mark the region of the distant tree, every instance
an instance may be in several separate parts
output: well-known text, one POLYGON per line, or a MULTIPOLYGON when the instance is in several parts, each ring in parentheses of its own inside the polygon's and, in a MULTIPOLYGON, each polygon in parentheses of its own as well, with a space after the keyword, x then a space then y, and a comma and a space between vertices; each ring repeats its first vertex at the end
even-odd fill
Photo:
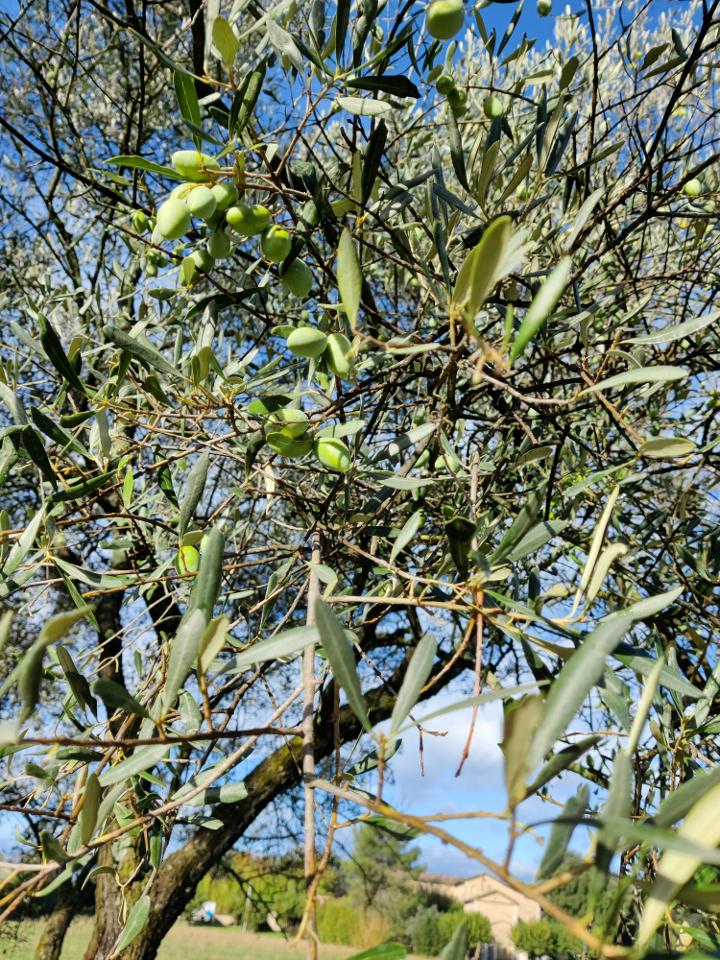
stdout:
POLYGON ((230 854, 223 858, 198 884, 195 895, 189 906, 194 907, 206 900, 216 901, 218 912, 232 914, 244 927, 255 930, 265 926, 267 915, 271 913, 283 928, 298 922, 302 915, 304 899, 302 856, 293 850, 288 856, 273 858, 258 858, 240 854, 230 854))
POLYGON ((389 830, 377 825, 364 824, 357 830, 351 856, 344 864, 349 898, 360 910, 376 912, 388 922, 394 936, 404 938, 407 919, 421 902, 421 893, 415 880, 423 872, 419 862, 420 850, 417 846, 411 846, 413 834, 404 833, 393 827, 389 830))
POLYGON ((511 932, 513 943, 532 958, 541 957, 549 957, 555 960, 573 960, 582 952, 583 946, 581 942, 570 935, 564 927, 555 921, 546 919, 535 921, 525 922, 521 921, 514 926, 511 932))

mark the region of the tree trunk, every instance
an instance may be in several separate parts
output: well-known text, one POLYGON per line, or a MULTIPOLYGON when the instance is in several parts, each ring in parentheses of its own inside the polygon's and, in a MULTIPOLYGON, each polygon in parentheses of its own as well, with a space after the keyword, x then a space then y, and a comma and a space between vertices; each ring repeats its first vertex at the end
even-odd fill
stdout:
MULTIPOLYGON (((76 888, 69 885, 64 896, 57 905, 46 921, 43 931, 34 951, 34 960, 59 960, 66 932, 82 901, 82 896, 76 888)), ((59 894, 63 894, 62 888, 59 894)))
MULTIPOLYGON (((99 873, 95 880, 95 917, 92 936, 85 953, 85 960, 92 960, 109 957, 122 929, 121 916, 121 903, 120 890, 114 873, 99 873)), ((112 845, 106 845, 99 850, 98 865, 105 867, 115 867, 112 845)))

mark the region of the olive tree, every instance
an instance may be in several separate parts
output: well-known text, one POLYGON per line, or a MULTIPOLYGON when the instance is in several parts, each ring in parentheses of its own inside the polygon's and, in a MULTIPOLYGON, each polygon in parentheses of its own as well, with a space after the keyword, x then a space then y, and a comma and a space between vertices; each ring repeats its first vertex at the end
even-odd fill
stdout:
POLYGON ((587 948, 606 957, 706 942, 717 894, 697 870, 718 860, 716 588, 720 562, 715 508, 718 245, 716 238, 718 3, 687 3, 669 18, 664 4, 591 0, 561 13, 540 0, 537 13, 552 16, 552 41, 544 45, 523 33, 522 3, 282 2, 267 10, 254 3, 67 4, 49 0, 3 21, 2 295, 6 321, 1 372, 2 587, 3 809, 20 818, 27 847, 5 870, 0 905, 4 919, 32 898, 57 898, 36 956, 57 958, 68 923, 84 896, 94 896, 94 930, 87 957, 150 960, 204 876, 275 800, 303 791, 306 909, 301 930, 314 956, 314 898, 340 824, 372 818, 433 835, 532 899, 587 948), (473 816, 493 816, 508 835, 506 857, 497 862, 433 815, 397 810, 382 799, 393 754, 444 723, 421 702, 448 686, 473 713, 462 768, 482 704, 503 701, 506 806, 490 811, 479 786, 473 816), (552 827, 533 883, 518 877, 512 853, 527 832, 522 803, 544 797, 552 827), (571 916, 551 894, 589 874, 585 910, 571 916), (593 838, 583 857, 565 857, 578 824, 593 838), (563 808, 557 796, 569 773, 580 785, 563 808))

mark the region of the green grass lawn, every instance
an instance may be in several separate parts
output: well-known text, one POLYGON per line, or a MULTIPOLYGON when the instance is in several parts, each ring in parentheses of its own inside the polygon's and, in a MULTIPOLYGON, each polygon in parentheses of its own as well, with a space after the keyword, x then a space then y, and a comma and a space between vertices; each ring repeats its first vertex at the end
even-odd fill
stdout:
MULTIPOLYGON (((165 939, 158 953, 158 960, 243 960, 248 957, 254 960, 303 960, 306 946, 291 947, 281 935, 245 933, 235 928, 202 927, 192 926, 182 922, 175 925, 165 939)), ((7 924, 4 932, 18 936, 0 936, 0 959, 5 960, 32 960, 35 945, 42 928, 40 921, 26 921, 18 924, 7 924)), ((64 945, 62 960, 81 960, 91 932, 91 919, 79 917, 70 927, 64 945)), ((351 948, 328 945, 320 948, 320 960, 341 960, 359 951, 351 948)))

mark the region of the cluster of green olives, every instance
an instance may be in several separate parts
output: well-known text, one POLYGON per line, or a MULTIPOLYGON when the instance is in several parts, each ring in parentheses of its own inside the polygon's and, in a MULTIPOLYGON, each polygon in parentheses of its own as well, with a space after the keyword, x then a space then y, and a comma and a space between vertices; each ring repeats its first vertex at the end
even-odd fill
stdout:
MULTIPOLYGON (((154 229, 164 240, 179 240, 190 230, 193 218, 203 221, 208 231, 203 244, 191 252, 185 259, 191 266, 191 275, 196 269, 206 273, 213 269, 216 261, 230 257, 237 239, 259 235, 262 255, 271 263, 282 264, 288 257, 292 248, 291 233, 280 225, 272 224, 270 212, 263 204, 248 204, 240 201, 236 184, 220 179, 219 163, 215 158, 194 150, 179 150, 172 155, 171 162, 175 171, 183 177, 184 182, 175 187, 168 198, 158 209, 154 229)), ((294 257, 280 273, 281 282, 288 291, 302 299, 308 295, 313 285, 313 276, 309 267, 300 259, 294 257)), ((141 232, 153 225, 142 211, 136 211, 132 224, 141 232)))
POLYGON ((352 458, 349 448, 341 439, 328 436, 321 436, 315 439, 310 436, 310 424, 306 414, 300 409, 287 407, 275 410, 269 417, 265 427, 265 441, 274 451, 284 458, 293 459, 302 458, 312 451, 319 462, 331 471, 346 474, 352 466, 352 458))
POLYGON ((154 277, 158 275, 158 269, 167 266, 169 262, 168 256, 161 251, 151 248, 145 253, 145 271, 148 277, 154 277))
POLYGON ((329 370, 338 378, 345 379, 352 377, 354 370, 352 355, 353 351, 352 345, 348 338, 342 333, 334 333, 326 334, 314 326, 308 325, 301 325, 292 330, 287 337, 287 345, 291 352, 300 357, 315 359, 323 358, 329 370))
POLYGON ((436 82, 436 89, 441 95, 446 97, 453 114, 457 117, 461 116, 467 112, 467 91, 458 87, 454 78, 449 73, 441 73, 436 82))

